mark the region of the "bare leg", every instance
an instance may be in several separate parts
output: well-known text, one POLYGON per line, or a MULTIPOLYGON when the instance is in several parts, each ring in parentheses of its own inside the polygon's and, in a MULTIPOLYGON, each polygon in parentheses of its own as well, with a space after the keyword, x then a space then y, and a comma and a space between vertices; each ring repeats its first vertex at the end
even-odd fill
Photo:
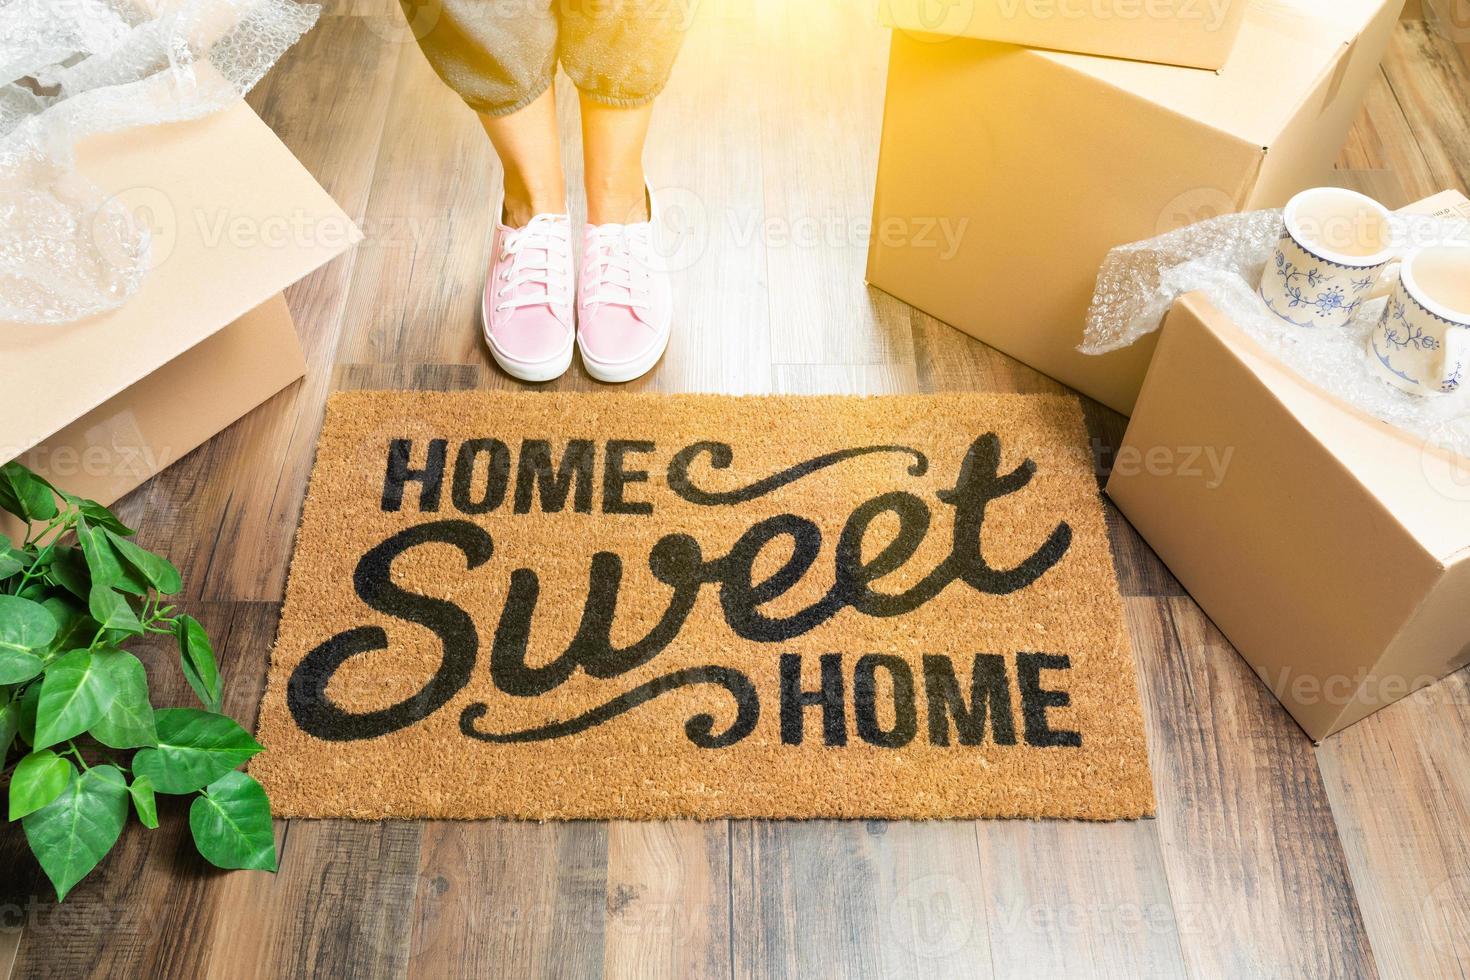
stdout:
POLYGON ((539 213, 564 213, 566 209, 565 179, 562 168, 554 92, 550 89, 526 108, 504 116, 480 116, 480 120, 494 147, 505 171, 505 222, 512 227, 522 227, 539 213))
POLYGON ((652 113, 652 104, 635 107, 611 107, 593 100, 583 94, 580 99, 585 170, 585 184, 588 202, 588 220, 590 224, 635 223, 648 220, 643 163, 643 151, 652 113))

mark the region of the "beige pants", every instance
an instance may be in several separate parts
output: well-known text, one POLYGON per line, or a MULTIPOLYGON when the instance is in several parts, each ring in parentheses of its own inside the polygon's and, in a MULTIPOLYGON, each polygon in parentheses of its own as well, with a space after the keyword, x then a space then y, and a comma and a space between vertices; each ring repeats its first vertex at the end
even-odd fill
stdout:
POLYGON ((527 106, 546 91, 552 83, 558 61, 579 90, 602 104, 631 107, 651 102, 666 84, 696 0, 399 0, 414 35, 437 74, 478 113, 503 116, 527 106))

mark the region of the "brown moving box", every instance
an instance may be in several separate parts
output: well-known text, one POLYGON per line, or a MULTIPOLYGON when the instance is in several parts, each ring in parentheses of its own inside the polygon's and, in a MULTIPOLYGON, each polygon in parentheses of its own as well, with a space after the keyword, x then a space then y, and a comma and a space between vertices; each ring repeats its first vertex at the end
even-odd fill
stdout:
POLYGON ((1331 21, 1304 13, 1298 1, 1251 4, 1231 59, 1219 73, 963 40, 931 45, 903 33, 894 33, 867 277, 870 283, 1126 414, 1131 410, 1152 353, 1148 342, 1100 359, 1077 351, 1098 268, 1109 249, 1222 213, 1283 205, 1294 192, 1326 181, 1391 34, 1402 0, 1335 0, 1331 21))
MULTIPOLYGON (((244 102, 203 119, 94 137, 78 147, 78 170, 148 220, 153 231, 149 271, 139 291, 117 311, 64 326, 0 323, 0 357, 7 379, 0 393, 0 460, 19 458, 63 489, 110 504, 305 374, 302 350, 281 291, 359 240, 359 230, 244 102)), ((0 531, 15 532, 14 521, 0 531)))
POLYGON ((959 37, 977 38, 1035 47, 1215 70, 1224 66, 1237 36, 1248 0, 881 0, 881 17, 888 26, 917 34, 930 42, 959 37))
MULTIPOLYGON (((1470 662, 1470 462, 1376 420, 1297 376, 1197 293, 1180 299, 1168 318, 1107 487, 1110 497, 1313 740, 1319 741, 1470 662)), ((1470 201, 1456 193, 1412 208, 1433 211, 1449 203, 1470 220, 1470 201)))

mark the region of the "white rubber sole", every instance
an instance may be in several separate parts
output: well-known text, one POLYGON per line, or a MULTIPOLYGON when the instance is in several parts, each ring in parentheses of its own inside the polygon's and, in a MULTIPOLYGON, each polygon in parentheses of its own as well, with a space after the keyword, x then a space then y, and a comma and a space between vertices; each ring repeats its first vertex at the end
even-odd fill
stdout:
POLYGON ((592 378, 602 383, 625 383, 641 377, 649 372, 658 362, 666 351, 672 334, 672 329, 664 331, 661 342, 631 361, 612 363, 601 362, 589 356, 578 340, 584 367, 592 378))
POLYGON ((554 380, 564 375, 571 365, 575 343, 574 337, 568 337, 564 349, 546 360, 535 362, 526 362, 503 356, 490 338, 488 326, 489 321, 482 297, 481 310, 482 335, 494 361, 506 373, 515 379, 530 383, 540 383, 554 380))

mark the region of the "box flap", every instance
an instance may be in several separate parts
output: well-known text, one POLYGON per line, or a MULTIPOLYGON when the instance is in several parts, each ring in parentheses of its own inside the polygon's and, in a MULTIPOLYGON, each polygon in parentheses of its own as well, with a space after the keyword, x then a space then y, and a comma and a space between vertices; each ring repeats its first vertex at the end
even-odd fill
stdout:
POLYGON ((1269 147, 1300 107, 1295 97, 1283 98, 1278 94, 1316 91, 1316 82, 1333 72, 1359 35, 1383 9, 1383 0, 1332 0, 1330 5, 1314 0, 1257 0, 1248 8, 1236 43, 1225 66, 1216 73, 1153 64, 1055 52, 1037 53, 1263 148, 1269 147))
POLYGON ((1383 422, 1298 376, 1199 294, 1189 294, 1180 300, 1276 398, 1280 404, 1316 441, 1329 451, 1427 553, 1448 565, 1470 547, 1470 460, 1454 455, 1383 422))
POLYGON ((17 456, 170 361, 344 251, 361 238, 360 232, 268 127, 243 102, 198 120, 124 131, 88 139, 78 149, 78 171, 127 204, 154 228, 150 269, 137 293, 119 310, 72 324, 46 325, 0 323, 0 362, 6 366, 6 382, 0 395, 0 460, 17 456))

